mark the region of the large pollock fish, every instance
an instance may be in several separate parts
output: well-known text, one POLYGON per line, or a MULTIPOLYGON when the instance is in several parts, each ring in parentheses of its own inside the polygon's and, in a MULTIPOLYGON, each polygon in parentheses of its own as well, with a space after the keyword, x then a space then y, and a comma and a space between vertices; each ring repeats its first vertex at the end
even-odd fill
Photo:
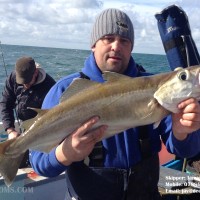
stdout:
POLYGON ((75 79, 67 90, 62 96, 60 104, 49 110, 34 109, 39 113, 36 117, 30 120, 25 121, 24 125, 26 130, 23 135, 11 140, 8 140, 0 144, 0 172, 7 186, 11 185, 15 177, 21 161, 26 150, 30 149, 48 152, 62 141, 66 137, 80 126, 84 122, 93 116, 98 116, 101 118, 94 128, 103 124, 109 125, 102 139, 112 136, 132 127, 155 123, 159 122, 171 112, 178 113, 177 104, 186 99, 192 97, 200 99, 200 66, 194 66, 186 69, 179 69, 175 71, 146 77, 131 78, 123 75, 112 72, 104 72, 103 76, 106 81, 105 83, 99 83, 84 79, 75 79))

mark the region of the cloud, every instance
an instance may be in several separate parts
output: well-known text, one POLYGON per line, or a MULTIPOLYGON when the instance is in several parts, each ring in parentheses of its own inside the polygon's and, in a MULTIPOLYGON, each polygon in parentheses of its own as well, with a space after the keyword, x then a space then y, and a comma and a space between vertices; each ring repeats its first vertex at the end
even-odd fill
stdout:
POLYGON ((77 8, 97 8, 102 7, 103 3, 102 1, 88 0, 90 1, 86 0, 75 0, 71 1, 72 6, 75 6, 77 8))
POLYGON ((200 2, 196 0, 191 1, 189 0, 176 1, 160 0, 151 1, 145 0, 124 0, 126 1, 117 0, 55 0, 0 0, 0 39, 2 43, 23 45, 46 46, 53 47, 74 48, 89 49, 90 32, 96 15, 103 9, 113 7, 118 8, 126 12, 130 17, 133 22, 135 31, 135 44, 134 50, 137 52, 152 52, 153 48, 155 53, 164 52, 157 26, 157 22, 154 16, 156 12, 159 12, 168 5, 175 3, 183 7, 189 17, 193 37, 198 45, 200 42, 200 28, 198 12, 198 8, 200 7, 200 2))
MULTIPOLYGON (((133 1, 123 1, 123 3, 118 0, 115 7, 119 8, 126 12, 130 17, 134 25, 135 33, 135 40, 134 51, 139 52, 149 52, 160 53, 164 54, 164 49, 161 41, 160 36, 157 25, 157 21, 155 18, 155 14, 162 11, 165 8, 173 4, 178 4, 176 5, 181 6, 188 16, 193 38, 195 40, 197 47, 200 47, 200 23, 196 23, 199 21, 199 17, 198 12, 199 14, 200 1, 196 0, 191 2, 190 0, 174 1, 162 0, 164 1, 157 0, 153 1, 139 0, 133 1)), ((104 4, 108 7, 113 4, 109 3, 104 4)))
POLYGON ((71 1, 67 0, 56 0, 58 1, 48 0, 41 1, 37 0, 31 1, 25 1, 7 0, 5 1, 1 1, 0 14, 1 21, 0 22, 0 37, 5 39, 5 43, 16 43, 20 44, 22 41, 26 45, 38 44, 45 43, 49 38, 49 43, 54 44, 58 41, 58 45, 64 47, 63 41, 73 41, 79 43, 81 38, 89 38, 88 31, 89 27, 92 23, 92 19, 96 16, 94 10, 99 10, 102 6, 102 2, 93 0, 75 0, 71 1))

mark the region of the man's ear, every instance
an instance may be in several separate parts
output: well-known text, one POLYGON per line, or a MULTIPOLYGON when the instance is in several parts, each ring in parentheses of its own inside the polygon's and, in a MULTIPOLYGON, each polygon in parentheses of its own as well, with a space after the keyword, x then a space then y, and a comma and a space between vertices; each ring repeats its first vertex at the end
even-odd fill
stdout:
POLYGON ((94 51, 95 53, 95 48, 96 44, 95 43, 91 49, 93 53, 94 51))

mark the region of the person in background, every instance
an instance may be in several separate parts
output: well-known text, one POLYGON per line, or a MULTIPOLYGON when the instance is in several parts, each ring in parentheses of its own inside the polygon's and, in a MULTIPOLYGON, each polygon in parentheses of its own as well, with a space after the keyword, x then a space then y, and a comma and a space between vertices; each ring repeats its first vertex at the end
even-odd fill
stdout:
MULTIPOLYGON (((95 129, 91 129, 99 120, 98 116, 94 116, 71 134, 56 147, 52 149, 49 153, 31 150, 29 156, 32 167, 38 174, 48 177, 54 177, 65 171, 67 184, 66 191, 66 199, 97 200, 157 200, 161 199, 157 186, 159 178, 159 160, 158 153, 161 149, 161 144, 160 135, 164 141, 169 152, 173 153, 181 157, 187 157, 197 154, 199 150, 200 140, 200 105, 196 99, 188 99, 178 105, 180 113, 169 116, 161 121, 158 128, 154 129, 153 124, 129 129, 97 143, 104 133, 107 128, 106 124, 95 129), (84 162, 89 156, 89 165, 84 162)), ((144 72, 135 62, 131 54, 134 44, 134 32, 133 25, 127 14, 117 9, 106 9, 99 14, 94 24, 91 36, 91 54, 86 60, 82 71, 70 75, 63 78, 52 87, 45 98, 42 107, 44 109, 49 109, 57 105, 62 94, 68 87, 75 78, 86 78, 98 82, 104 82, 102 75, 102 71, 110 71, 120 73, 131 77, 148 76, 149 73, 144 72)))
POLYGON ((37 113, 27 107, 37 108, 41 108, 44 98, 50 89, 55 83, 55 80, 42 69, 38 63, 35 63, 34 59, 30 57, 20 57, 16 62, 15 66, 15 70, 7 77, 2 95, 0 102, 1 117, 5 131, 8 133, 8 139, 11 139, 21 134, 15 129, 15 116, 14 109, 16 110, 16 114, 18 119, 22 121, 27 120, 36 116, 37 113))

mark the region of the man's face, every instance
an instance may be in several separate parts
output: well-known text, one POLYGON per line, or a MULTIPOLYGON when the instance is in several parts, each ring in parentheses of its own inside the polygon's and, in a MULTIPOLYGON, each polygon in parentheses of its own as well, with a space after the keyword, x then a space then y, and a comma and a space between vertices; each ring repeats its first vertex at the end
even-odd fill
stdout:
POLYGON ((34 86, 34 84, 36 81, 38 74, 38 69, 36 69, 33 75, 32 79, 30 83, 24 84, 23 85, 25 89, 29 89, 33 84, 34 86))
POLYGON ((127 39, 120 36, 114 35, 106 35, 97 41, 95 45, 92 49, 93 52, 98 66, 101 71, 110 71, 120 73, 122 73, 127 69, 131 54, 132 46, 131 42, 127 39))

